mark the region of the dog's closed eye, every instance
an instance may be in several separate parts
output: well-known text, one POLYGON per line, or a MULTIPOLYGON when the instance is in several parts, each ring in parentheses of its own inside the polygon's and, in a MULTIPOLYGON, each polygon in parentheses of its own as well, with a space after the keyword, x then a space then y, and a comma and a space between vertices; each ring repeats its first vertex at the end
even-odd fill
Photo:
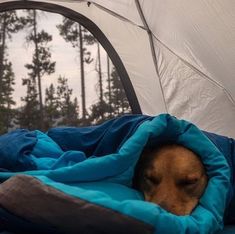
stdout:
POLYGON ((160 180, 161 181, 159 177, 150 175, 144 175, 144 180, 148 183, 150 183, 156 185, 160 184, 160 180))
POLYGON ((179 181, 178 184, 179 185, 184 187, 188 186, 186 187, 197 185, 198 181, 199 183, 199 178, 194 178, 190 179, 184 179, 179 181))
POLYGON ((178 185, 180 189, 181 187, 185 192, 191 196, 196 196, 196 197, 200 195, 201 193, 203 181, 202 178, 198 177, 197 178, 187 179, 182 180, 178 181, 178 185))

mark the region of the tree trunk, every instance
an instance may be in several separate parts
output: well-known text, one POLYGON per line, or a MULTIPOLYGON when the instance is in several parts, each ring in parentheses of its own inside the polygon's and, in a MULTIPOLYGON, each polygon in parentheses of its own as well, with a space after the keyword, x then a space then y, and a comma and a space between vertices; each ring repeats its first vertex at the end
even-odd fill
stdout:
MULTIPOLYGON (((103 86, 102 77, 101 62, 100 50, 100 46, 98 42, 97 44, 98 48, 98 68, 99 80, 100 96, 100 102, 102 106, 103 103, 103 86)), ((102 119, 103 117, 103 112, 102 114, 102 119)))
MULTIPOLYGON (((99 80, 100 96, 100 103, 102 107, 103 104, 103 86, 102 77, 101 62, 100 50, 100 46, 98 42, 97 41, 98 51, 98 68, 99 80)), ((104 118, 104 114, 102 110, 101 112, 101 115, 102 119, 104 118)))
POLYGON ((84 56, 83 41, 82 28, 80 24, 79 25, 79 35, 80 51, 80 64, 81 80, 81 91, 82 107, 82 119, 86 119, 86 105, 85 88, 85 84, 84 67, 84 56))
POLYGON ((40 63, 39 58, 39 53, 37 37, 37 29, 36 14, 36 10, 33 10, 33 25, 34 41, 35 47, 36 65, 36 75, 38 83, 39 100, 40 110, 41 115, 40 116, 40 128, 43 129, 44 127, 43 121, 44 119, 44 114, 42 98, 41 81, 41 79, 39 67, 40 63))
POLYGON ((3 20, 2 30, 1 34, 2 40, 2 44, 0 48, 0 105, 4 104, 2 102, 3 83, 4 67, 4 55, 5 51, 6 35, 6 21, 7 13, 4 13, 3 20))
POLYGON ((107 74, 108 88, 109 105, 109 116, 113 115, 112 114, 111 101, 111 82, 110 77, 111 79, 110 74, 110 63, 108 53, 107 55, 107 74))

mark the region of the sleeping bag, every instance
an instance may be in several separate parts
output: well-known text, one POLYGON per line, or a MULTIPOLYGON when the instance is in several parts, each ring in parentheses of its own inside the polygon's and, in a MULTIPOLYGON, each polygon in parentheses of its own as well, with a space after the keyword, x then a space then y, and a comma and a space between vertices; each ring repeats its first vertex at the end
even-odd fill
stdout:
POLYGON ((21 129, 0 136, 0 179, 2 183, 0 187, 0 224, 2 228, 17 232, 48 233, 84 233, 89 234, 96 233, 147 233, 204 234, 215 233, 223 228, 224 221, 231 224, 235 221, 234 208, 234 167, 235 161, 234 140, 202 131, 188 121, 180 120, 167 114, 163 114, 155 117, 139 115, 128 115, 110 120, 100 125, 96 126, 77 128, 71 127, 50 129, 46 134, 37 130, 33 131, 21 129), (209 180, 207 187, 198 205, 190 215, 184 216, 177 216, 168 212, 155 204, 144 201, 143 195, 131 187, 135 166, 144 147, 151 147, 168 141, 175 142, 190 149, 199 155, 205 166, 209 180))

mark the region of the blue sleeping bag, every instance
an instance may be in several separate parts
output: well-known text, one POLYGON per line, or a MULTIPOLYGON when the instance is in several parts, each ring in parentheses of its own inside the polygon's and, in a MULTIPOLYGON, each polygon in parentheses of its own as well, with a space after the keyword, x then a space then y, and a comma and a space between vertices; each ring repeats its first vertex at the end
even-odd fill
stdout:
MULTIPOLYGON (((134 220, 136 226, 142 223, 139 233, 153 233, 200 234, 215 233, 223 228, 224 218, 231 223, 235 221, 234 208, 234 173, 233 168, 235 162, 234 141, 231 139, 200 131, 197 127, 187 121, 181 120, 167 114, 163 114, 155 117, 139 115, 128 115, 108 121, 101 125, 81 128, 57 128, 51 129, 45 134, 39 131, 17 130, 0 137, 0 169, 0 180, 5 183, 13 177, 20 174, 31 176, 42 184, 58 191, 73 198, 79 199, 88 204, 92 204, 105 209, 97 209, 95 214, 91 212, 89 219, 94 220, 86 226, 80 224, 81 228, 76 231, 83 233, 107 233, 98 231, 97 225, 90 228, 96 220, 95 216, 100 217, 106 213, 109 218, 108 211, 115 211, 111 215, 119 214, 125 217, 125 225, 120 223, 120 229, 134 220), (208 185, 198 205, 191 215, 185 216, 177 216, 170 213, 155 204, 144 201, 142 194, 132 188, 132 182, 135 166, 144 147, 156 145, 166 141, 174 142, 189 148, 200 156, 206 168, 209 179, 208 185)), ((4 201, 0 201, 0 205, 6 210, 0 214, 5 215, 11 220, 8 210, 14 216, 14 211, 9 209, 10 205, 5 205, 4 201)), ((109 227, 109 233, 125 233, 118 230, 117 219, 109 227)), ((33 229, 35 220, 31 219, 30 223, 24 222, 24 226, 28 225, 33 229)), ((27 221, 31 216, 26 216, 22 218, 27 221)), ((21 223, 14 219, 14 225, 21 223)), ((15 215, 20 218, 19 212, 15 215)), ((35 222, 35 231, 37 227, 35 222)))

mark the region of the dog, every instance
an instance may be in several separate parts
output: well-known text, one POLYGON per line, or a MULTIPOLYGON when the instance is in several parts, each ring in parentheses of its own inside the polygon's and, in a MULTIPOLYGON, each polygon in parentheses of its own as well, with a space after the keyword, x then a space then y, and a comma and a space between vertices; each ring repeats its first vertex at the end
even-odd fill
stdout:
POLYGON ((180 145, 174 144, 164 144, 159 147, 152 149, 147 149, 143 151, 137 164, 133 182, 134 188, 142 192, 146 201, 155 203, 169 212, 181 216, 190 214, 198 203, 207 185, 208 179, 205 168, 198 156, 190 150, 180 145))

